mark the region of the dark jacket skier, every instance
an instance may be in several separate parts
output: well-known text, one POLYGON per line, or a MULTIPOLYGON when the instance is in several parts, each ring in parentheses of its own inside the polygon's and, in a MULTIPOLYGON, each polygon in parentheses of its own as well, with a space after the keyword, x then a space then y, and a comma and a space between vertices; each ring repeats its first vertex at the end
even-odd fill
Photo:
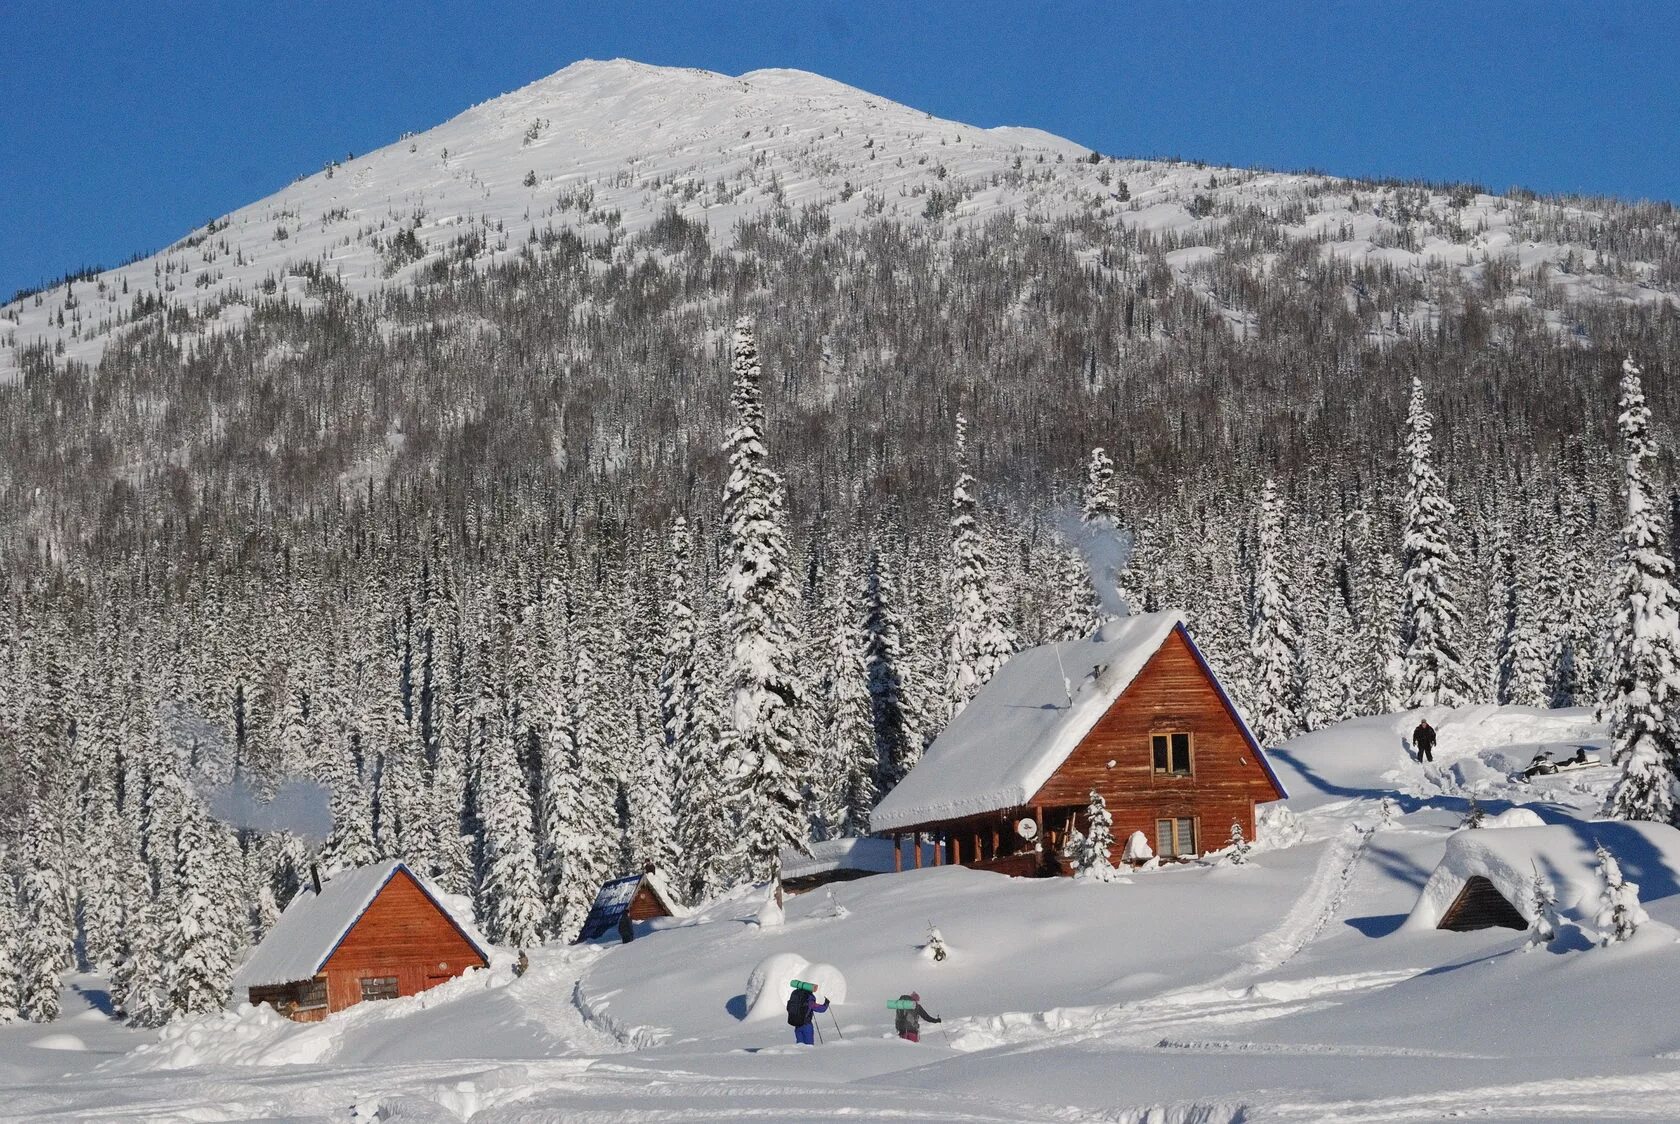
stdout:
POLYGON ((617 931, 622 944, 629 944, 635 939, 634 924, 627 909, 621 916, 617 927, 617 931))
POLYGON ((788 1002, 789 1023, 794 1027, 795 1039, 796 1044, 814 1045, 814 1028, 813 1015, 825 1012, 829 1009, 829 1001, 819 1000, 813 991, 795 988, 790 995, 788 1002))
POLYGON ((1427 719, 1422 719, 1414 730, 1412 736, 1413 744, 1420 762, 1427 761, 1433 762, 1433 749, 1436 743, 1437 732, 1427 719))
POLYGON ((913 1009, 900 1009, 896 1011, 895 1028, 900 1038, 913 1042, 919 1042, 920 1022, 924 1020, 933 1023, 941 1023, 941 1019, 930 1014, 920 1004, 920 996, 917 991, 900 996, 901 1000, 913 1001, 915 1005, 913 1009))

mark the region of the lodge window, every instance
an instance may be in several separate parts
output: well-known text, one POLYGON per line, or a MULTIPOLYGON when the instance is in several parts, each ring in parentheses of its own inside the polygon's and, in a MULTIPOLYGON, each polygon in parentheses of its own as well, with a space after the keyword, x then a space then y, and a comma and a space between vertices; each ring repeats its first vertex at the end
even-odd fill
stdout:
POLYGON ((1192 817, 1160 818, 1156 821, 1157 835, 1157 855, 1162 858, 1193 857, 1197 854, 1195 821, 1192 817))
POLYGON ((1188 731, 1152 734, 1153 769, 1155 773, 1184 775, 1191 775, 1191 737, 1188 731))
POLYGON ((396 977, 371 977, 360 979, 361 995, 363 1001, 393 999, 398 998, 398 982, 396 977))
POLYGON ((316 979, 298 985, 296 1004, 299 1009, 310 1009, 326 1007, 328 1005, 327 984, 326 979, 316 979))

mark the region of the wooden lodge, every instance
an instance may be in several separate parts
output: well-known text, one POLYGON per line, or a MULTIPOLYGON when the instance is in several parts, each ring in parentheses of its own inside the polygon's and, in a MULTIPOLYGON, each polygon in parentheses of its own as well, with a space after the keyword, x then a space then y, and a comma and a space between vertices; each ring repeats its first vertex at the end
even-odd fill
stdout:
POLYGON ((294 1021, 315 1021, 365 1000, 389 999, 416 994, 476 968, 488 967, 488 953, 482 942, 449 912, 433 889, 404 864, 394 860, 342 872, 299 893, 235 975, 236 987, 245 989, 252 1004, 267 1003, 294 1021))
POLYGON ((1073 830, 1086 831, 1090 792, 1101 793, 1113 818, 1113 861, 1118 865, 1129 836, 1140 831, 1161 859, 1188 857, 1225 847, 1235 824, 1249 841, 1255 838, 1255 807, 1287 796, 1265 755, 1193 642, 1179 613, 1161 612, 1112 620, 1090 639, 1041 646, 1015 654, 929 747, 922 759, 878 805, 871 817, 872 830, 893 839, 898 868, 922 865, 923 847, 903 845, 912 840, 932 840, 932 861, 1028 876, 1069 873, 1060 853, 1073 830))

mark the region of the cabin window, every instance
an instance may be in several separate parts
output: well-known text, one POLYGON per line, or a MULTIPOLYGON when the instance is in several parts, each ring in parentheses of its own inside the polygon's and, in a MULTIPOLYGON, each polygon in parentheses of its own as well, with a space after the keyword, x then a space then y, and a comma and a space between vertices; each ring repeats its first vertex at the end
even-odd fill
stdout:
POLYGON ((1185 775, 1191 774, 1191 738, 1188 731, 1152 734, 1153 769, 1155 773, 1185 775))
POLYGON ((299 1009, 309 1009, 326 1007, 328 1005, 327 984, 325 979, 316 979, 298 985, 296 993, 296 1004, 299 1009))
POLYGON ((396 977, 371 977, 360 979, 361 995, 363 1001, 393 999, 398 998, 398 982, 396 977))
POLYGON ((1190 817, 1164 818, 1156 820, 1157 834, 1156 852, 1161 858, 1192 857, 1197 855, 1195 821, 1190 817))

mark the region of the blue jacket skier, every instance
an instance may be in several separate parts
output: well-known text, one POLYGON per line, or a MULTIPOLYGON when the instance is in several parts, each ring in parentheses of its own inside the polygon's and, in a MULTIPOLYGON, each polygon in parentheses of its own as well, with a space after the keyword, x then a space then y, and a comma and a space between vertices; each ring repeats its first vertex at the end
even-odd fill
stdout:
POLYGON ((795 1040, 797 1044, 814 1045, 814 1027, 813 1016, 825 1012, 829 1009, 829 1001, 819 1000, 813 991, 795 988, 790 995, 788 1002, 789 1023, 794 1027, 795 1040))

